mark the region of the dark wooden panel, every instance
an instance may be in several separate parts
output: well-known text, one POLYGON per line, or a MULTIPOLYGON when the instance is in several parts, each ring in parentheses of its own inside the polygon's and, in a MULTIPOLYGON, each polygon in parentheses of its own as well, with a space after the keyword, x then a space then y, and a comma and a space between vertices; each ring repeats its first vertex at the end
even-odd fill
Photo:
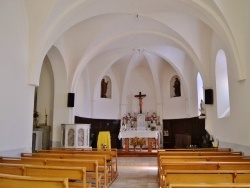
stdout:
POLYGON ((165 145, 170 148, 174 148, 175 146, 175 135, 178 134, 184 134, 191 135, 191 144, 193 145, 197 145, 198 147, 202 147, 202 143, 203 141, 202 137, 206 135, 205 124, 205 119, 200 119, 197 117, 192 117, 194 118, 176 119, 167 119, 163 120, 163 126, 164 130, 168 130, 169 131, 169 135, 168 137, 164 137, 164 143, 166 139, 166 144, 167 142, 169 143, 165 145))
POLYGON ((191 135, 185 134, 175 134, 175 148, 188 148, 186 147, 190 146, 191 142, 191 135))
POLYGON ((75 116, 75 123, 90 124, 91 124, 91 133, 95 134, 94 135, 93 138, 92 147, 95 148, 97 147, 97 141, 98 135, 100 131, 110 131, 111 139, 111 147, 114 148, 121 148, 121 142, 118 138, 118 136, 120 128, 120 124, 121 122, 119 118, 119 120, 109 119, 94 119, 75 116))

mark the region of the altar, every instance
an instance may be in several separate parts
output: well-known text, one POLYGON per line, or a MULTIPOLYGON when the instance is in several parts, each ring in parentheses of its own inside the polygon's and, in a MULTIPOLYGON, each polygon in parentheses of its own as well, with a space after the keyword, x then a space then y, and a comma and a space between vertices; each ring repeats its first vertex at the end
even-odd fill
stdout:
POLYGON ((152 152, 152 140, 154 139, 158 140, 159 137, 160 139, 160 131, 151 131, 147 130, 143 131, 141 130, 137 130, 139 131, 120 131, 119 135, 118 136, 119 139, 124 139, 125 141, 125 151, 128 152, 129 152, 129 139, 132 138, 136 138, 134 137, 141 138, 147 138, 148 140, 148 152, 152 152))
POLYGON ((163 145, 162 128, 162 126, 160 122, 160 117, 154 112, 150 117, 148 111, 146 114, 142 113, 142 103, 143 105, 142 99, 146 97, 146 95, 139 92, 139 95, 135 95, 133 96, 139 99, 139 106, 140 110, 139 113, 134 113, 134 116, 130 113, 128 113, 123 117, 121 122, 122 122, 119 135, 118 136, 119 139, 121 139, 125 140, 125 151, 129 153, 129 149, 130 143, 134 148, 138 146, 141 148, 145 145, 147 145, 148 151, 148 152, 152 152, 152 144, 154 140, 155 148, 160 147, 163 145), (147 141, 144 140, 147 139, 147 141), (131 139, 131 144, 130 142, 131 139))

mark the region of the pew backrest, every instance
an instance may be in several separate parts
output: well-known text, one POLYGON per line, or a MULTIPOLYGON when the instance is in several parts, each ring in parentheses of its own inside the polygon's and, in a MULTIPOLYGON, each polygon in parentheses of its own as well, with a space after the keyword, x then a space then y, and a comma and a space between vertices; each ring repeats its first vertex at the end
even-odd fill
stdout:
POLYGON ((234 178, 235 172, 233 171, 227 171, 209 170, 165 170, 164 175, 163 181, 165 186, 171 183, 234 183, 234 178))
POLYGON ((250 186, 250 170, 236 170, 235 173, 235 182, 238 183, 248 183, 250 186))
POLYGON ((159 161, 166 162, 182 162, 199 161, 217 161, 217 162, 221 161, 236 162, 241 162, 239 161, 245 162, 249 161, 250 163, 250 157, 248 156, 231 156, 233 155, 226 156, 171 156, 161 155, 163 156, 159 156, 159 161))
POLYGON ((210 170, 181 170, 165 170, 164 175, 165 186, 171 183, 248 183, 250 186, 250 170, 216 170, 218 171, 210 170))
POLYGON ((187 184, 181 183, 171 183, 170 185, 169 183, 169 188, 250 188, 250 184, 246 183, 211 183, 213 184, 205 183, 206 184, 202 183, 185 183, 187 184))
POLYGON ((232 148, 176 148, 172 149, 158 149, 158 151, 207 151, 205 152, 213 151, 211 152, 218 151, 229 151, 230 153, 231 149, 232 148))
POLYGON ((211 152, 205 151, 185 151, 187 152, 183 151, 158 151, 157 154, 158 156, 162 155, 175 156, 217 156, 228 155, 232 155, 236 156, 237 155, 241 155, 242 157, 243 153, 241 152, 235 152, 219 151, 209 151, 211 152))
POLYGON ((34 165, 28 164, 14 164, 0 163, 0 173, 10 174, 14 175, 38 177, 48 177, 63 178, 67 178, 71 180, 77 180, 81 182, 81 184, 80 182, 81 187, 86 187, 86 168, 84 167, 75 167, 55 166, 34 165))
POLYGON ((160 168, 162 169, 181 170, 250 170, 250 162, 224 162, 206 161, 201 161, 183 162, 165 162, 161 161, 160 168))
POLYGON ((68 188, 68 179, 66 178, 53 178, 37 177, 23 176, 4 174, 0 174, 0 187, 3 188, 18 188, 16 187, 31 188, 68 188))

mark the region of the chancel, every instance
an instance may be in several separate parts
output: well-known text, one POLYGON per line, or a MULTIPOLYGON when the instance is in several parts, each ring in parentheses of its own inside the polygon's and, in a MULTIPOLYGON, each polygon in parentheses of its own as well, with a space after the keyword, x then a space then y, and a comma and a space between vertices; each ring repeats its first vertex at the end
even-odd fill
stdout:
POLYGON ((135 97, 139 99, 139 104, 140 110, 138 114, 134 113, 134 117, 129 113, 124 117, 123 118, 122 124, 118 138, 123 140, 123 144, 121 144, 125 147, 125 151, 128 152, 129 150, 130 145, 132 145, 135 149, 136 145, 135 144, 131 144, 131 140, 135 139, 136 138, 146 139, 147 141, 144 145, 139 147, 144 147, 148 148, 148 151, 151 152, 152 150, 152 144, 153 138, 155 141, 155 147, 160 147, 162 144, 162 128, 160 122, 156 123, 157 119, 156 113, 153 113, 152 116, 148 117, 148 111, 147 113, 147 117, 146 115, 142 113, 142 107, 143 101, 142 101, 146 96, 146 94, 142 94, 139 91, 139 95, 135 95, 135 97), (151 117, 155 117, 155 121, 152 121, 151 117))

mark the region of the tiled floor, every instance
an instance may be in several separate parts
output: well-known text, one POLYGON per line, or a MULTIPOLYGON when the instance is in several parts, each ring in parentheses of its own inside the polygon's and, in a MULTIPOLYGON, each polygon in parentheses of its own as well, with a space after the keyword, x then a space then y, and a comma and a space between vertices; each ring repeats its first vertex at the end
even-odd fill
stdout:
POLYGON ((116 180, 111 184, 110 188, 158 188, 157 177, 157 158, 155 157, 118 157, 118 174, 119 174, 116 180))

